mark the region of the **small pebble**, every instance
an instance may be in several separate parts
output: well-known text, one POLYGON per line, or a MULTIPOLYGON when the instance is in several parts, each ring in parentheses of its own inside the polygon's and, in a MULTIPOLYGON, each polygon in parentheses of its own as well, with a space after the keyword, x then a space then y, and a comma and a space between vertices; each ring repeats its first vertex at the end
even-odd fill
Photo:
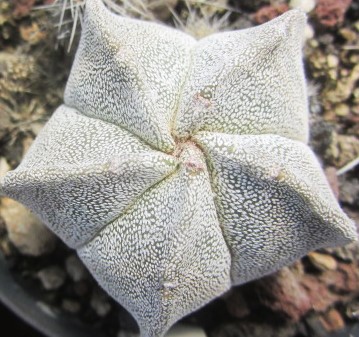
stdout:
POLYGON ((111 308, 111 304, 110 304, 108 295, 106 294, 102 291, 98 289, 93 292, 92 295, 90 303, 90 304, 93 310, 94 309, 98 316, 103 317, 107 315, 110 312, 111 308))
POLYGON ((314 31, 313 27, 308 23, 307 23, 305 27, 304 35, 306 40, 309 40, 313 38, 315 34, 314 31))
POLYGON ((39 43, 45 39, 46 37, 46 30, 40 28, 39 25, 35 22, 34 21, 31 25, 25 24, 21 24, 19 28, 21 38, 25 41, 29 43, 31 45, 35 45, 39 43))
POLYGON ((6 159, 7 158, 1 157, 0 158, 0 178, 4 177, 7 172, 11 170, 11 168, 6 159))
POLYGON ((329 332, 337 331, 343 329, 345 325, 344 321, 340 313, 334 308, 332 308, 321 316, 320 319, 324 328, 329 332))
POLYGON ((315 8, 316 4, 315 0, 291 0, 289 4, 290 7, 293 8, 297 8, 302 10, 307 13, 311 11, 315 8))
POLYGON ((24 255, 39 256, 51 252, 54 248, 57 240, 54 234, 44 225, 40 221, 37 217, 21 204, 9 198, 3 198, 0 210, 0 214, 5 221, 6 227, 8 233, 9 239, 16 248, 24 255))
POLYGON ((319 46, 319 42, 317 40, 313 39, 309 41, 309 43, 310 47, 315 48, 317 48, 319 46))
POLYGON ((320 270, 322 271, 331 270, 336 270, 337 268, 337 262, 331 255, 314 252, 308 253, 308 257, 312 264, 320 270))
POLYGON ((61 268, 57 266, 51 266, 40 270, 37 274, 37 276, 41 282, 44 289, 49 290, 54 290, 60 288, 64 283, 66 278, 66 274, 64 270, 61 268))
POLYGON ((354 299, 354 301, 348 304, 345 311, 346 316, 350 319, 357 320, 359 320, 359 301, 355 301, 354 299))
POLYGON ((323 44, 326 45, 330 45, 332 44, 334 40, 334 36, 331 34, 325 34, 318 36, 318 41, 323 44))
POLYGON ((359 157, 359 140, 356 136, 350 135, 338 135, 337 138, 338 155, 337 162, 337 167, 343 167, 343 166, 348 164, 354 160, 359 157))
POLYGON ((336 115, 340 117, 344 117, 349 115, 350 111, 350 110, 349 106, 343 103, 339 104, 337 104, 334 109, 336 115))
POLYGON ((347 69, 341 69, 340 72, 341 77, 348 77, 349 75, 349 70, 347 69))
POLYGON ((357 38, 357 34, 353 31, 347 28, 341 28, 339 32, 342 37, 349 42, 354 42, 357 38))
POLYGON ((332 54, 331 54, 327 56, 327 64, 329 68, 336 68, 338 66, 339 62, 339 61, 338 57, 332 54))
POLYGON ((0 240, 0 250, 3 255, 7 257, 11 256, 13 253, 12 245, 11 244, 9 240, 5 239, 4 240, 0 240))
POLYGON ((74 282, 77 282, 85 279, 88 275, 86 268, 78 257, 74 254, 75 255, 71 255, 66 259, 65 264, 65 266, 66 270, 70 277, 74 282))
POLYGON ((80 303, 71 299, 63 299, 62 302, 62 308, 66 311, 74 314, 79 312, 81 308, 81 307, 80 303))

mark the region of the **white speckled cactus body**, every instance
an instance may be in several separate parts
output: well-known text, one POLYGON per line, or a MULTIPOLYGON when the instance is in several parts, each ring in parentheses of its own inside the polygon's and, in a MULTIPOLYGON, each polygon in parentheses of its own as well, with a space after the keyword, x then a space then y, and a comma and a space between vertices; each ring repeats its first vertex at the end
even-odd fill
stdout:
POLYGON ((82 36, 65 94, 65 104, 58 108, 36 140, 19 167, 4 178, 2 188, 7 195, 25 204, 71 247, 77 249, 79 255, 104 289, 133 314, 139 324, 142 336, 161 337, 174 322, 236 285, 258 278, 291 263, 313 249, 344 244, 356 238, 355 227, 338 206, 315 157, 307 145, 308 131, 306 90, 301 58, 302 33, 306 18, 300 11, 291 11, 264 25, 246 30, 216 34, 198 41, 179 31, 156 24, 120 17, 109 12, 99 0, 88 0, 82 36))

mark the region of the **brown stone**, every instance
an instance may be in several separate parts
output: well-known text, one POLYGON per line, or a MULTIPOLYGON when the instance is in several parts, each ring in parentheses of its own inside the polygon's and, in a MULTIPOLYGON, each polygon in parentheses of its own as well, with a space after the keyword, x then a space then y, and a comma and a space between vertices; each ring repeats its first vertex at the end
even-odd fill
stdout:
POLYGON ((359 272, 354 262, 350 264, 346 263, 337 262, 337 270, 328 270, 317 276, 306 274, 301 278, 300 283, 305 290, 314 310, 323 312, 335 303, 346 302, 351 300, 359 295, 359 272))
POLYGON ((271 20, 287 11, 288 11, 289 8, 287 4, 280 4, 276 5, 273 5, 265 6, 261 8, 254 14, 254 18, 253 18, 256 23, 261 24, 271 20))
POLYGON ((310 300, 303 288, 299 283, 294 273, 289 268, 285 267, 275 274, 263 279, 259 282, 260 300, 263 304, 271 309, 271 310, 283 313, 291 320, 295 322, 298 320, 311 309, 311 305, 310 300))
POLYGON ((326 330, 326 331, 331 332, 343 329, 345 325, 344 321, 340 313, 334 308, 333 308, 321 315, 320 320, 323 326, 326 330))
POLYGON ((275 325, 266 323, 262 323, 246 321, 240 322, 225 322, 219 325, 211 332, 210 336, 221 337, 285 337, 292 336, 296 335, 296 326, 293 324, 285 324, 275 325))
POLYGON ((311 305, 315 311, 324 311, 335 302, 339 297, 335 295, 328 291, 326 284, 322 282, 319 278, 312 275, 307 274, 300 282, 304 289, 305 289, 311 305))
POLYGON ((14 11, 13 13, 15 17, 22 17, 28 15, 35 3, 35 0, 13 0, 14 6, 14 11))
POLYGON ((26 25, 24 24, 20 26, 20 34, 22 39, 27 42, 31 45, 33 45, 37 44, 46 38, 46 34, 44 30, 41 30, 37 23, 33 23, 30 25, 26 25))
POLYGON ((344 21, 344 16, 352 1, 353 0, 317 0, 317 5, 315 10, 318 20, 323 26, 330 27, 336 26, 344 21))
POLYGON ((339 263, 338 266, 338 271, 336 281, 333 285, 333 290, 334 290, 341 294, 342 293, 359 294, 359 270, 355 264, 339 263))

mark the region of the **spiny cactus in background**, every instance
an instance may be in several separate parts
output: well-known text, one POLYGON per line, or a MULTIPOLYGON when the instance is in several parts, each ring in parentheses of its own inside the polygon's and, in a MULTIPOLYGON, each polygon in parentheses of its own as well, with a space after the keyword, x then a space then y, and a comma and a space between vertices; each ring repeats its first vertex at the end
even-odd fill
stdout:
POLYGON ((71 247, 77 249, 79 255, 102 287, 133 314, 139 324, 142 335, 148 337, 162 336, 174 322, 236 285, 258 278, 291 263, 313 249, 344 244, 356 238, 355 226, 340 209, 313 154, 306 144, 308 136, 306 91, 301 58, 302 33, 305 23, 305 15, 295 10, 259 27, 239 31, 215 34, 198 41, 179 31, 156 24, 120 17, 108 11, 100 0, 87 0, 82 36, 65 94, 65 104, 59 107, 42 131, 19 167, 7 175, 2 182, 3 192, 25 204, 71 247))
MULTIPOLYGON (((197 38, 201 38, 216 32, 229 29, 230 25, 228 19, 231 13, 237 11, 230 7, 223 5, 220 0, 213 0, 197 2, 184 0, 183 3, 185 10, 178 14, 174 9, 178 0, 163 1, 153 0, 102 0, 113 12, 125 17, 129 17, 146 20, 152 22, 171 21, 179 29, 197 38)), ((83 16, 86 0, 56 0, 51 4, 47 5, 37 6, 36 9, 47 10, 54 19, 54 23, 57 28, 57 36, 59 43, 67 45, 67 51, 70 52, 74 41, 83 20, 83 16)))

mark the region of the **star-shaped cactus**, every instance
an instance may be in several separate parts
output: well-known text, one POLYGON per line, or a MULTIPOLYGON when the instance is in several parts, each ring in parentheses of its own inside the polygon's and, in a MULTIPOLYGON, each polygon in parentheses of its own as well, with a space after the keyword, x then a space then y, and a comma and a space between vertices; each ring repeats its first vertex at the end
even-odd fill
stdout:
POLYGON ((344 244, 356 238, 355 226, 340 209, 313 154, 307 145, 308 131, 306 90, 301 58, 302 35, 306 18, 300 11, 291 11, 264 25, 246 30, 216 34, 197 41, 182 32, 156 24, 120 17, 108 11, 100 0, 88 0, 82 36, 65 94, 65 105, 59 107, 42 131, 19 167, 4 178, 2 188, 7 195, 24 203, 70 246, 74 248, 101 285, 136 317, 143 337, 161 337, 174 322, 236 285, 258 278, 291 263, 313 249, 344 244))

